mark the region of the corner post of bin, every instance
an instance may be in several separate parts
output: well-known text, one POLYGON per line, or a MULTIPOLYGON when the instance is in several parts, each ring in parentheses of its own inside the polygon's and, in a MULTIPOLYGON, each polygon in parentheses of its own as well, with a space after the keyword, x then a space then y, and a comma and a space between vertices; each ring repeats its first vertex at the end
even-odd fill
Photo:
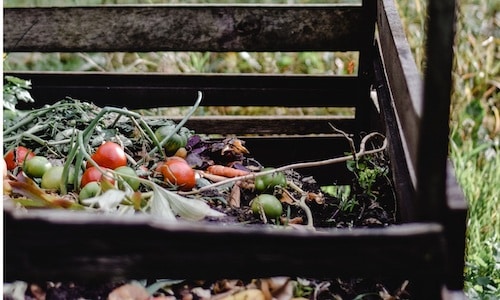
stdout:
POLYGON ((369 0, 362 0, 362 12, 364 24, 362 34, 362 44, 359 51, 359 67, 358 74, 360 87, 357 92, 358 97, 360 101, 356 107, 356 118, 359 132, 365 132, 369 129, 377 129, 381 127, 380 121, 378 117, 377 109, 371 100, 370 91, 374 76, 373 64, 372 63, 375 56, 375 27, 377 15, 377 1, 369 0))
POLYGON ((437 221, 442 221, 442 216, 445 206, 446 167, 448 155, 448 147, 449 123, 451 99, 451 76, 453 55, 454 33, 454 18, 455 0, 429 0, 428 5, 426 55, 426 64, 424 72, 424 90, 423 109, 419 133, 420 133, 418 149, 417 170, 417 193, 419 204, 419 212, 422 220, 437 221))
POLYGON ((426 66, 424 72, 424 84, 423 107, 420 129, 417 166, 417 195, 420 219, 424 221, 434 221, 443 224, 447 245, 447 286, 451 289, 461 289, 463 285, 463 275, 460 271, 463 267, 463 255, 465 247, 465 220, 452 219, 454 214, 448 206, 447 180, 450 174, 448 166, 449 140, 449 125, 452 84, 452 70, 454 55, 453 49, 455 36, 456 16, 456 0, 428 0, 427 12, 426 66))

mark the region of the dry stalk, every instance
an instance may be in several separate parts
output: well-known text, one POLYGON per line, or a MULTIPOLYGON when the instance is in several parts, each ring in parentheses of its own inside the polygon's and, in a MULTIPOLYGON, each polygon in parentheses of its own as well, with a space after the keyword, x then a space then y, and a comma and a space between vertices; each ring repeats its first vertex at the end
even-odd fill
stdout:
POLYGON ((294 200, 294 201, 299 207, 305 211, 307 217, 307 221, 306 228, 310 230, 315 230, 313 223, 313 218, 312 213, 310 209, 307 205, 305 201, 307 197, 307 193, 304 191, 294 183, 288 180, 287 184, 293 189, 302 194, 300 200, 296 200, 290 192, 286 190, 284 190, 285 194, 286 192, 290 198, 294 200))

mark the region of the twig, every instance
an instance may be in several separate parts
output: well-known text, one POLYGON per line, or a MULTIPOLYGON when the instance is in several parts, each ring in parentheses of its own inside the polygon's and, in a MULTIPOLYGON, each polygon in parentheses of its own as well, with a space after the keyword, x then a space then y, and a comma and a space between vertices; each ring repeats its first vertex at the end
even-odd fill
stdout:
POLYGON ((357 161, 356 154, 356 149, 354 144, 354 140, 353 139, 349 137, 347 133, 337 128, 330 123, 329 122, 329 126, 335 131, 342 134, 347 140, 348 140, 351 151, 354 155, 354 160, 357 161))
POLYGON ((307 197, 307 193, 304 191, 294 183, 292 181, 288 181, 287 184, 293 189, 302 194, 300 200, 296 200, 293 196, 289 191, 285 190, 284 191, 289 197, 295 201, 297 205, 305 211, 307 217, 307 221, 306 228, 308 229, 315 230, 313 223, 313 218, 312 213, 309 207, 305 202, 305 201, 307 197))

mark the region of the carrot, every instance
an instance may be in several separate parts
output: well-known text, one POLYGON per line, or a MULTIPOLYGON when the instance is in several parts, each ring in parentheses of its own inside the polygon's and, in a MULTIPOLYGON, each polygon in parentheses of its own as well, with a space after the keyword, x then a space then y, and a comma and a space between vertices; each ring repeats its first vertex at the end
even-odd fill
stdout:
POLYGON ((231 167, 227 167, 222 165, 212 165, 207 168, 207 172, 216 175, 228 177, 234 177, 243 176, 249 174, 250 172, 248 171, 237 169, 231 167))

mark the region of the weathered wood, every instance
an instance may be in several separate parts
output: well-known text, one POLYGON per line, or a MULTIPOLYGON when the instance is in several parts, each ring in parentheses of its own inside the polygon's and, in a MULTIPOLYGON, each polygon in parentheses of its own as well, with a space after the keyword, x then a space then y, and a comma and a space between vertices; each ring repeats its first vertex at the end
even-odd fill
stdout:
POLYGON ((393 178, 395 185, 394 189, 397 196, 400 217, 403 222, 413 222, 419 220, 416 211, 416 206, 415 188, 411 179, 409 168, 414 166, 409 164, 405 158, 406 153, 403 144, 401 128, 398 122, 396 113, 394 107, 394 100, 392 96, 386 73, 382 63, 380 53, 375 56, 373 64, 375 74, 374 87, 377 92, 377 97, 381 115, 384 120, 385 130, 385 134, 389 142, 388 147, 390 161, 393 178))
POLYGON ((449 122, 451 99, 453 52, 455 21, 455 0, 431 0, 428 4, 428 29, 426 49, 426 61, 422 121, 419 130, 417 177, 418 181, 418 200, 421 204, 420 213, 423 220, 441 221, 446 211, 446 202, 441 200, 446 199, 446 186, 449 130, 449 122))
POLYGON ((192 74, 124 73, 82 72, 6 72, 5 75, 11 75, 32 81, 33 87, 30 92, 36 100, 33 106, 24 106, 20 103, 21 108, 37 107, 54 102, 69 96, 78 99, 96 103, 100 106, 125 106, 130 109, 178 106, 192 106, 197 96, 197 91, 202 91, 203 95, 202 106, 259 106, 310 107, 356 107, 360 98, 360 82, 358 78, 353 76, 299 75, 261 74, 192 74))
MULTIPOLYGON (((344 156, 350 149, 348 144, 344 137, 336 136, 312 136, 282 136, 252 137, 248 136, 244 138, 245 144, 251 151, 251 156, 258 158, 259 162, 265 166, 270 166, 277 167, 297 162, 315 161, 344 156)), ((306 168, 298 170, 303 176, 314 176, 314 179, 321 185, 325 186, 335 184, 350 184, 353 178, 353 174, 348 170, 345 163, 336 164, 312 168, 306 168)))
POLYGON ((4 51, 9 52, 31 51, 56 52, 136 51, 140 52, 155 51, 261 51, 354 50, 361 48, 364 27, 369 25, 363 18, 360 6, 334 5, 292 5, 204 5, 159 5, 37 8, 4 8, 4 51))
MULTIPOLYGON (((330 124, 346 132, 355 132, 356 124, 354 117, 331 116, 327 115, 321 116, 298 116, 288 115, 282 116, 278 115, 260 116, 240 116, 218 115, 216 116, 193 116, 189 118, 185 126, 198 133, 205 134, 237 135, 242 137, 246 135, 257 136, 277 136, 281 135, 296 136, 299 138, 307 138, 309 134, 322 135, 333 135, 334 131, 330 124)), ((183 118, 179 117, 171 117, 172 120, 178 122, 183 118)))
POLYGON ((464 194, 457 182, 454 169, 451 162, 448 160, 446 170, 446 209, 444 215, 442 224, 444 224, 446 237, 448 245, 448 258, 447 279, 446 283, 449 289, 454 290, 462 290, 464 282, 464 270, 466 247, 466 225, 468 205, 466 203, 464 194))
POLYGON ((420 120, 422 112, 422 103, 423 91, 422 76, 418 71, 411 50, 407 41, 403 27, 393 0, 380 0, 378 3, 378 15, 377 19, 378 39, 384 64, 384 68, 387 75, 391 92, 394 99, 394 108, 397 114, 399 123, 402 130, 403 144, 406 153, 405 158, 409 166, 414 186, 416 183, 416 179, 417 151, 419 143, 419 136, 420 120))
POLYGON ((169 223, 143 215, 138 215, 133 218, 58 211, 40 211, 34 216, 7 211, 5 218, 6 237, 9 243, 5 256, 5 280, 23 280, 68 279, 90 281, 137 278, 233 278, 251 278, 257 276, 287 275, 310 276, 332 278, 336 276, 390 276, 414 279, 423 278, 436 279, 442 275, 443 251, 442 227, 436 224, 412 224, 370 229, 333 229, 313 231, 282 230, 257 226, 229 225, 221 226, 215 223, 169 223), (32 251, 32 245, 36 245, 36 251, 32 251))

